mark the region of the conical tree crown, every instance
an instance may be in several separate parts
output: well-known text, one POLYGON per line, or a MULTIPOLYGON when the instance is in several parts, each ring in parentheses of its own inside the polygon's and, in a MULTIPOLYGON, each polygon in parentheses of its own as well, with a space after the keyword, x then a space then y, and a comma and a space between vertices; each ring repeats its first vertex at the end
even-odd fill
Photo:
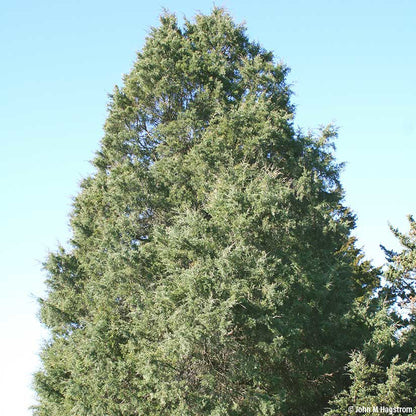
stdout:
POLYGON ((367 298, 378 277, 370 268, 359 264, 359 252, 354 248, 349 235, 355 219, 343 205, 338 166, 330 150, 335 131, 330 127, 323 129, 317 137, 294 131, 286 67, 275 63, 273 55, 247 39, 244 27, 237 25, 222 9, 215 9, 210 16, 199 15, 180 28, 174 15, 162 15, 160 27, 152 30, 122 88, 116 87, 111 97, 104 138, 95 159, 96 173, 84 181, 70 220, 73 232, 70 249, 51 254, 47 263, 49 295, 42 302, 41 317, 53 336, 42 352, 43 368, 36 376, 36 388, 40 398, 37 415, 308 415, 321 414, 330 397, 344 387, 344 368, 350 350, 364 341, 352 311, 357 300, 367 298))

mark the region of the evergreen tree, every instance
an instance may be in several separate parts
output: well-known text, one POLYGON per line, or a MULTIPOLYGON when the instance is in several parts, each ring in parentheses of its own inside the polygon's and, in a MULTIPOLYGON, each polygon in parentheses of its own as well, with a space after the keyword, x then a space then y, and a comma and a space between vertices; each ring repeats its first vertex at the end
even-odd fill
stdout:
MULTIPOLYGON (((378 293, 362 310, 362 314, 369 324, 371 336, 365 343, 362 350, 353 352, 351 356, 351 360, 347 367, 351 381, 351 385, 337 396, 331 403, 331 410, 326 414, 330 416, 347 414, 349 406, 378 407, 404 407, 413 408, 413 415, 416 414, 416 389, 416 330, 415 326, 416 316, 415 302, 416 278, 416 224, 410 216, 410 232, 406 235, 393 228, 392 231, 402 244, 403 250, 399 253, 384 248, 388 262, 388 267, 384 273, 385 283, 378 293)), ((381 409, 377 414, 387 414, 381 409)))
POLYGON ((403 248, 400 253, 388 250, 383 246, 389 266, 385 274, 385 278, 388 284, 384 291, 387 300, 390 306, 398 306, 401 313, 406 319, 401 319, 402 325, 408 329, 415 326, 416 312, 415 308, 416 296, 416 223, 412 216, 408 217, 410 229, 408 234, 401 233, 397 228, 390 227, 391 231, 399 241, 403 248))
POLYGON ((41 320, 52 333, 42 352, 43 367, 34 377, 39 403, 35 410, 37 416, 170 415, 321 415, 330 398, 348 384, 344 369, 353 348, 360 348, 369 335, 369 326, 359 316, 357 307, 367 301, 379 277, 355 247, 350 235, 355 218, 344 205, 339 176, 340 166, 334 161, 332 142, 337 133, 330 125, 315 135, 296 131, 293 124, 294 109, 290 102, 290 90, 285 80, 288 70, 283 64, 276 64, 272 54, 247 38, 244 27, 235 24, 226 12, 215 8, 210 16, 201 15, 179 27, 175 16, 165 13, 158 28, 152 30, 123 86, 113 91, 101 146, 93 162, 97 171, 83 182, 71 216, 72 237, 68 251, 61 247, 46 260, 48 296, 41 300, 41 320))

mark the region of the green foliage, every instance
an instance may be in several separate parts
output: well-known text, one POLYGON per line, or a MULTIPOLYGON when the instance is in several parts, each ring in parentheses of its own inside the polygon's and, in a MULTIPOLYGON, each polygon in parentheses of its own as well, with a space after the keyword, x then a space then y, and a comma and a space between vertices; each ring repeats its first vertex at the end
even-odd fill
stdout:
POLYGON ((71 221, 73 233, 69 250, 61 248, 46 261, 48 295, 41 303, 41 318, 52 334, 42 353, 43 368, 36 374, 35 385, 40 400, 35 412, 38 416, 169 415, 321 415, 330 398, 348 385, 344 372, 351 350, 362 347, 372 328, 359 312, 378 283, 378 272, 363 260, 350 235, 355 218, 343 204, 339 170, 332 153, 336 132, 330 125, 315 135, 294 131, 290 91, 285 81, 287 67, 275 63, 272 54, 247 39, 244 27, 235 25, 227 13, 215 8, 210 16, 199 15, 180 28, 173 14, 162 15, 160 27, 152 30, 122 88, 116 87, 111 97, 104 138, 95 159, 96 173, 83 181, 81 191, 75 200, 71 221))
POLYGON ((362 308, 362 314, 369 323, 371 337, 365 343, 361 351, 356 351, 352 353, 350 362, 347 367, 351 382, 349 388, 338 394, 331 404, 331 410, 325 415, 346 415, 349 406, 371 407, 375 406, 398 407, 414 407, 416 400, 416 341, 414 296, 415 291, 416 253, 416 225, 412 217, 409 217, 410 231, 408 235, 402 234, 396 229, 391 229, 403 246, 403 250, 399 254, 385 249, 389 265, 384 274, 386 284, 378 291, 378 296, 362 308))
POLYGON ((408 216, 410 228, 409 234, 404 234, 392 227, 390 228, 403 247, 403 249, 400 253, 396 253, 390 250, 383 248, 389 261, 389 267, 385 276, 388 283, 388 288, 386 294, 391 305, 398 305, 403 313, 408 315, 410 319, 409 323, 414 325, 416 316, 415 310, 416 292, 416 224, 412 216, 408 216))
MULTIPOLYGON (((394 321, 392 315, 384 306, 369 319, 372 325, 372 337, 364 345, 362 351, 354 351, 351 355, 351 359, 347 367, 352 384, 331 401, 331 410, 326 413, 327 416, 347 414, 350 407, 413 407, 416 399, 415 387, 416 383, 416 362, 415 358, 416 336, 414 329, 407 330, 399 334, 397 333, 398 323, 394 321)), ((377 414, 386 413, 381 411, 377 414)))

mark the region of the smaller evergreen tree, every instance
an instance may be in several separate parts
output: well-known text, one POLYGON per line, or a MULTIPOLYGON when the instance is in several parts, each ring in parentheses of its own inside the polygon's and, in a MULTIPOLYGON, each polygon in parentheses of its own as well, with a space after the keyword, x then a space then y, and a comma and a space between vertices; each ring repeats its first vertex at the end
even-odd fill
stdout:
POLYGON ((391 227, 391 230, 404 248, 399 254, 382 246, 386 254, 386 257, 389 263, 389 267, 385 275, 388 284, 388 288, 385 292, 390 305, 396 305, 401 311, 403 316, 407 318, 402 324, 408 327, 414 326, 416 317, 415 311, 416 291, 416 223, 412 216, 408 217, 410 229, 408 234, 403 234, 396 228, 391 227))
POLYGON ((384 274, 387 283, 379 291, 376 298, 369 301, 361 310, 362 317, 367 320, 371 331, 371 337, 364 345, 362 350, 353 352, 347 368, 351 381, 350 387, 338 395, 331 403, 332 409, 325 416, 343 415, 347 414, 348 408, 381 406, 390 407, 414 407, 416 402, 416 330, 415 326, 416 312, 415 308, 416 258, 416 224, 413 218, 409 216, 410 230, 409 234, 404 234, 393 228, 392 231, 404 247, 400 254, 383 247, 388 263, 388 267, 384 274))

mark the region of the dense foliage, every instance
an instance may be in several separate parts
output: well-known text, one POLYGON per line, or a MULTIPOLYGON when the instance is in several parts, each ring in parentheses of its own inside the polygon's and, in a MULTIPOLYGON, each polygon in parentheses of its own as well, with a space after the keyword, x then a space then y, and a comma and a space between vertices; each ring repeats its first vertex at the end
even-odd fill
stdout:
MULTIPOLYGON (((371 326, 371 337, 364 343, 362 351, 353 351, 348 368, 352 384, 332 401, 332 408, 327 415, 345 415, 350 406, 358 407, 413 408, 412 415, 416 414, 416 310, 415 306, 416 276, 416 224, 410 216, 410 231, 408 235, 401 233, 396 229, 391 229, 403 246, 403 250, 399 253, 384 249, 388 260, 388 267, 384 274, 386 282, 379 290, 377 296, 362 310, 362 314, 371 326)), ((373 414, 387 414, 384 410, 373 414)), ((407 411, 402 413, 411 414, 407 411)))
MULTIPOLYGON (((370 344, 379 342, 374 331, 378 324, 367 318, 369 307, 380 322, 383 309, 374 305, 373 290, 379 283, 378 271, 365 262, 350 235, 355 218, 343 204, 343 193, 339 178, 340 167, 334 160, 332 142, 337 133, 330 125, 315 135, 294 130, 294 112, 286 79, 288 68, 275 62, 272 54, 247 38, 244 27, 237 25, 222 9, 215 9, 210 16, 199 15, 180 28, 174 15, 163 14, 159 28, 153 29, 122 87, 113 90, 102 144, 93 162, 97 171, 83 182, 71 216, 72 237, 69 249, 59 248, 46 261, 48 296, 41 300, 41 318, 52 334, 42 353, 43 366, 34 379, 40 402, 35 410, 37 416, 168 415, 321 415, 328 409, 328 403, 352 385, 345 369, 354 350, 368 352, 370 344)), ((349 367, 354 374, 354 364, 366 358, 356 352, 349 367)))

